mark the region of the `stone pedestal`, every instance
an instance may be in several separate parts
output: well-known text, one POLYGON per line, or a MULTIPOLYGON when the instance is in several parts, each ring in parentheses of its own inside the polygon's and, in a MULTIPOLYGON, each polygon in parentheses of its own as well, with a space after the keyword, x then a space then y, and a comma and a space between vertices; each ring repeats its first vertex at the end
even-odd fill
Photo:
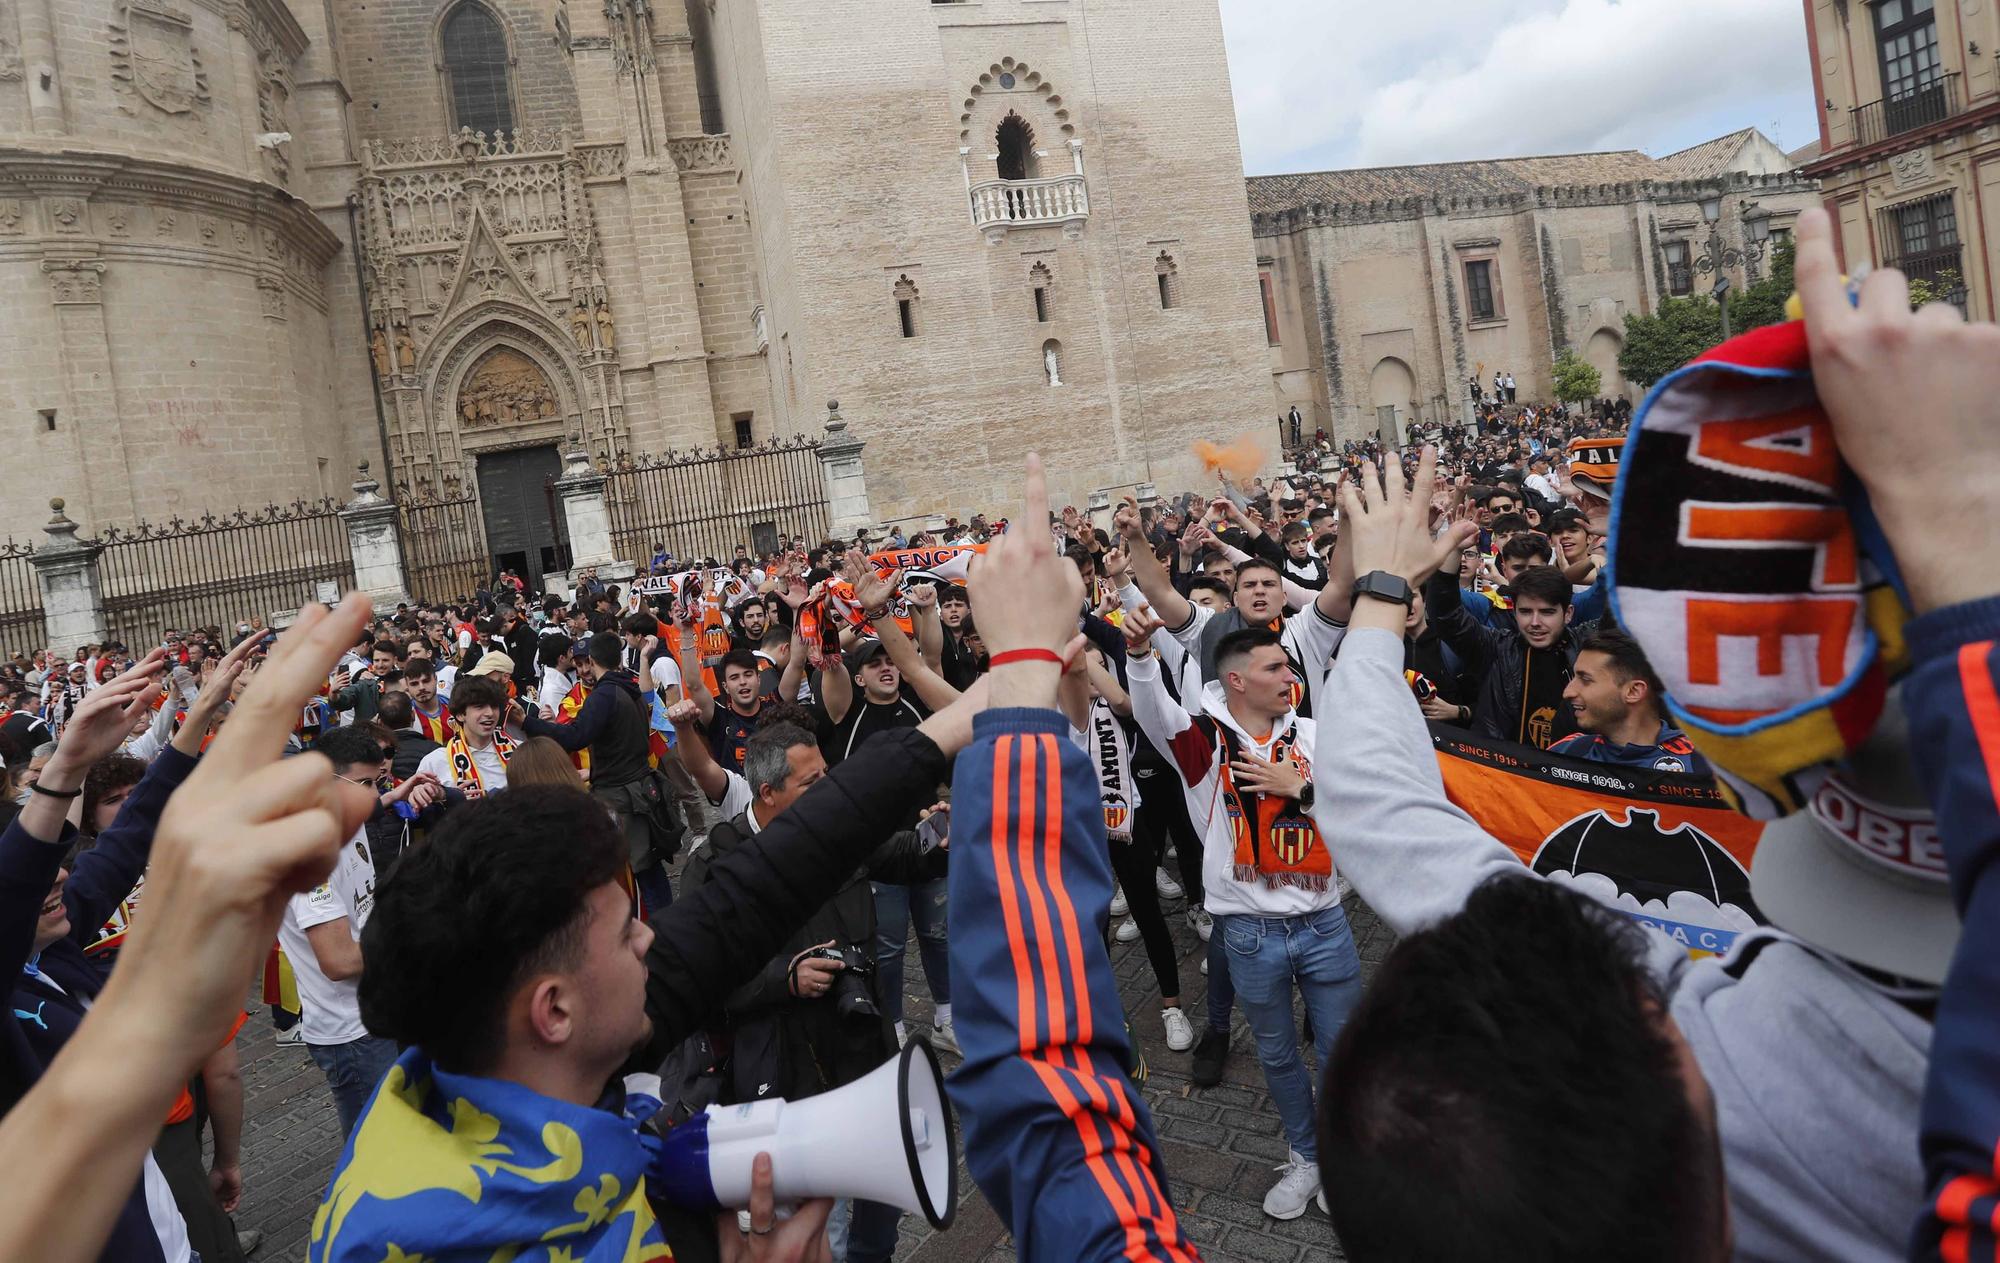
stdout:
POLYGON ((52 518, 43 528, 49 539, 32 556, 43 600, 48 647, 67 660, 78 646, 104 643, 107 634, 98 564, 100 546, 77 538, 77 525, 66 517, 62 498, 51 499, 52 518))
POLYGON ((586 451, 574 447, 566 454, 564 475, 554 483, 564 515, 573 565, 567 577, 572 590, 582 569, 595 566, 599 578, 607 584, 625 584, 637 573, 637 563, 614 555, 609 511, 605 493, 606 478, 591 466, 586 451))
POLYGON ((1113 529, 1113 509, 1110 489, 1090 490, 1087 501, 1086 519, 1093 528, 1104 530, 1116 540, 1116 533, 1113 529))
POLYGON ((379 483, 369 475, 366 461, 358 465, 357 478, 351 485, 355 496, 338 511, 346 526, 355 572, 355 588, 370 596, 378 612, 393 612, 395 605, 409 601, 397 526, 397 505, 379 496, 379 483))
POLYGON ((865 444, 848 432, 836 401, 828 401, 829 417, 819 451, 823 466, 830 521, 830 534, 837 538, 850 537, 873 521, 861 459, 865 444))

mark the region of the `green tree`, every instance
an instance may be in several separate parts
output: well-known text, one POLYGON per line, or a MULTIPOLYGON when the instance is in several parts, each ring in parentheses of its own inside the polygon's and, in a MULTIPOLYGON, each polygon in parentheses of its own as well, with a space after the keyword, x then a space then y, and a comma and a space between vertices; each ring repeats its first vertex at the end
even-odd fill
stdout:
POLYGON ((1771 252, 1770 270, 1766 278, 1732 295, 1729 301, 1729 322, 1732 334, 1786 321, 1784 305, 1796 288, 1794 274, 1795 250, 1791 241, 1781 241, 1771 252))
POLYGON ((1721 308, 1707 296, 1663 299, 1657 314, 1646 316, 1626 314, 1625 343, 1618 360, 1621 373, 1628 382, 1646 388, 1721 341, 1721 308))
POLYGON ((1956 269, 1947 269, 1938 273, 1934 281, 1919 277, 1909 279, 1909 290, 1910 302, 1913 310, 1932 302, 1952 302, 1954 297, 1964 286, 1956 269))
POLYGON ((1602 381, 1600 370, 1581 357, 1571 348, 1565 347, 1553 362, 1554 393, 1557 399, 1567 404, 1576 405, 1599 397, 1602 381))

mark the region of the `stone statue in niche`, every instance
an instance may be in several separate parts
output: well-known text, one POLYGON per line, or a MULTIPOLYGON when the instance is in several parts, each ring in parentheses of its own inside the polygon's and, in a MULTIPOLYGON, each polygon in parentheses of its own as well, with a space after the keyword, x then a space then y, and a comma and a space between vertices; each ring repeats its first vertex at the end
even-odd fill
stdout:
POLYGON ((560 404, 546 374, 536 363, 518 351, 502 347, 489 352, 469 373, 459 388, 457 413, 462 427, 468 429, 535 422, 557 416, 560 404))
POLYGON ((397 357, 399 369, 402 373, 408 374, 414 372, 414 347, 407 325, 400 322, 395 327, 397 347, 397 357))
POLYGON ((383 327, 378 323, 373 326, 370 341, 370 349, 376 373, 381 377, 389 376, 394 371, 383 327))
POLYGON ((615 352, 615 329, 612 316, 606 303, 600 301, 596 308, 595 315, 598 344, 601 349, 607 352, 615 352))
POLYGON ((579 301, 572 309, 569 320, 577 350, 581 353, 587 353, 591 350, 592 322, 590 314, 583 303, 579 301))
POLYGON ((1048 386, 1058 386, 1063 384, 1060 377, 1060 369, 1058 353, 1054 346, 1047 346, 1044 351, 1044 360, 1048 386))

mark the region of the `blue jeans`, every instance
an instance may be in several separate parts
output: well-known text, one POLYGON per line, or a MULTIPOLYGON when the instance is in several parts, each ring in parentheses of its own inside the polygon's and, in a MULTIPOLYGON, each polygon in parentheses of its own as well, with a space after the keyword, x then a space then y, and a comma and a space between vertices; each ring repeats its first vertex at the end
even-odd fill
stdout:
POLYGON ((1212 928, 1211 939, 1204 947, 1208 964, 1207 1025, 1210 1030, 1227 1035, 1229 1031, 1236 992, 1231 980, 1228 950, 1221 932, 1221 919, 1217 918, 1212 928))
POLYGON ((361 1039, 338 1045, 307 1045, 309 1054, 326 1076, 336 1104, 343 1140, 349 1135, 376 1087, 398 1056, 398 1046, 390 1040, 364 1035, 361 1039))
POLYGON ((842 1198, 837 1201, 829 1218, 827 1232, 829 1248, 835 1263, 886 1263, 893 1258, 899 1239, 899 1226, 903 1213, 899 1208, 875 1202, 842 1198))
POLYGON ((1326 1067, 1334 1040, 1362 992, 1358 955, 1344 913, 1338 904, 1315 913, 1290 917, 1216 916, 1214 937, 1225 943, 1237 1001, 1251 1029, 1267 1084, 1292 1149, 1307 1161, 1317 1161, 1313 1086, 1301 1052, 1292 999, 1294 981, 1303 998, 1312 1023, 1319 1066, 1326 1067))
POLYGON ((635 869, 635 881, 645 906, 648 919, 670 907, 674 896, 670 875, 664 866, 655 860, 650 860, 645 864, 635 869))
POLYGON ((948 881, 942 877, 913 886, 872 882, 876 920, 875 957, 880 980, 878 993, 890 1021, 903 1020, 904 955, 911 921, 915 920, 920 954, 929 990, 936 1005, 951 1003, 947 944, 948 916, 948 881))

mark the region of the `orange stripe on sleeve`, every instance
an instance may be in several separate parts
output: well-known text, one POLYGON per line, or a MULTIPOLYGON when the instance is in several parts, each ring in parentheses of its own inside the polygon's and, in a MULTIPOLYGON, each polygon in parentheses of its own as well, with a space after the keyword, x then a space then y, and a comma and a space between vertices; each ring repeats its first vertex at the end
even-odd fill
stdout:
MULTIPOLYGON (((1061 860, 1063 816, 1061 797, 1061 763, 1055 735, 1043 734, 1037 738, 1049 768, 1045 786, 1043 841, 1044 860, 1052 899, 1061 922, 1067 946, 1069 973, 1077 1014, 1076 1044, 1087 1044, 1092 1040, 1093 1018, 1081 938, 1075 909, 1062 878, 1061 860)), ((1060 992, 1052 977, 1050 990, 1060 992)))
POLYGON ((1133 1206, 1104 1161, 1104 1146, 1088 1113, 1063 1081, 1062 1072, 1044 1061, 1030 1056, 1028 1063, 1053 1099, 1076 1127, 1084 1150, 1085 1164, 1118 1217, 1125 1234, 1124 1257, 1134 1263, 1158 1263, 1157 1257, 1147 1246, 1146 1237, 1133 1206))
POLYGON ((1996 692, 1987 662, 1993 641, 1962 645, 1958 654, 1960 680, 1968 711, 1986 769, 1989 783, 1994 787, 1996 810, 2000 810, 2000 697, 1996 692))
POLYGON ((1014 774, 1011 760, 1017 743, 1014 735, 1000 735, 995 744, 993 777, 993 819, 989 842, 992 851, 1003 923, 1017 983, 1017 1019, 1019 1051, 1026 1055, 1036 1047, 1035 1036, 1037 1007, 1033 977, 1022 932, 1022 923, 1009 851, 1010 817, 1013 800, 1014 774))
MULTIPOLYGON (((1015 831, 1016 855, 1038 943, 1041 969, 1040 975, 1046 996, 1049 1016, 1048 1035, 1036 1045, 1066 1043, 1067 1010, 1059 975, 1054 936, 1047 901, 1036 873, 1035 836, 1036 820, 1034 790, 1038 768, 1039 742, 1023 742, 1020 777, 1023 811, 1015 831)), ((1054 827, 1060 828, 1059 818, 1054 827)))

